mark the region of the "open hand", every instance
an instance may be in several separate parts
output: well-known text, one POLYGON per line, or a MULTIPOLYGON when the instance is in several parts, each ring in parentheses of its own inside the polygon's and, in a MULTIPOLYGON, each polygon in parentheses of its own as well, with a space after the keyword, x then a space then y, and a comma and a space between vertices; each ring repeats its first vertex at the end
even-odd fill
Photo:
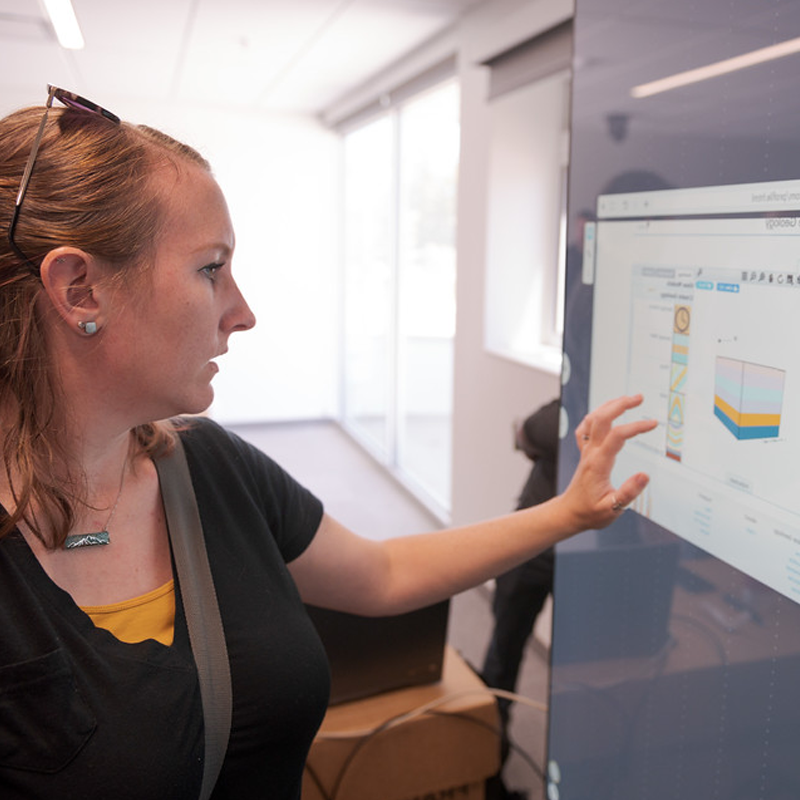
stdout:
POLYGON ((640 405, 643 399, 641 395, 618 397, 605 403, 587 415, 578 426, 575 433, 581 456, 577 469, 562 497, 576 521, 576 530, 604 527, 614 520, 645 488, 649 480, 646 474, 638 473, 628 478, 616 489, 611 482, 611 473, 617 456, 627 440, 654 429, 657 424, 657 420, 641 420, 617 425, 613 424, 623 413, 640 405))

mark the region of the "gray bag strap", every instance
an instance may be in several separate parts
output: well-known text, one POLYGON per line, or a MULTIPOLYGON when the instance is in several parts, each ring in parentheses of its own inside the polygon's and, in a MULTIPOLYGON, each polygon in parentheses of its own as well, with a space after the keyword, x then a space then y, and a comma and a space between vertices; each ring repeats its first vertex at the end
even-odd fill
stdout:
POLYGON ((154 461, 159 477, 172 550, 176 566, 191 646, 197 670, 201 694, 205 737, 204 771, 200 800, 208 800, 214 788, 226 753, 230 731, 232 710, 232 696, 230 670, 225 639, 194 492, 183 446, 177 436, 176 446, 170 454, 154 461))

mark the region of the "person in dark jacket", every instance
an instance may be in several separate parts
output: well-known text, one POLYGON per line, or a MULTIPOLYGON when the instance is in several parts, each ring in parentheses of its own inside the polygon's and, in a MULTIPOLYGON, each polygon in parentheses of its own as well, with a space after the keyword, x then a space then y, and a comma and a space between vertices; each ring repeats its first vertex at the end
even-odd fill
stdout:
MULTIPOLYGON (((554 551, 552 547, 497 577, 493 602, 494 626, 483 664, 482 677, 488 686, 514 692, 516 686, 525 646, 533 630, 534 625, 553 587, 554 551)), ((534 463, 518 499, 517 510, 531 507, 550 500, 556 494, 556 463, 560 406, 559 399, 554 399, 537 410, 515 429, 515 447, 523 452, 534 463)), ((501 697, 498 702, 503 730, 503 754, 505 759, 508 748, 506 729, 509 721, 511 701, 501 697)))

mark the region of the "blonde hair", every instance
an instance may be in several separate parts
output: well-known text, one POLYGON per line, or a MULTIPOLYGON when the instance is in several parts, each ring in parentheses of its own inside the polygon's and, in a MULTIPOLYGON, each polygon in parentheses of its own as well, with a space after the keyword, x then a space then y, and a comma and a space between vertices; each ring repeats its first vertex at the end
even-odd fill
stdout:
MULTIPOLYGON (((113 280, 129 283, 141 279, 151 264, 164 219, 164 207, 152 177, 157 169, 171 163, 176 169, 187 161, 210 171, 208 163, 193 149, 152 128, 125 123, 117 124, 83 111, 53 108, 50 113, 15 230, 15 243, 29 261, 21 260, 11 247, 7 236, 21 179, 44 107, 22 109, 0 120, 0 407, 7 425, 2 434, 2 462, 16 509, 0 523, 0 537, 10 533, 21 519, 48 547, 59 548, 74 523, 76 506, 86 501, 79 489, 56 480, 54 466, 70 465, 70 455, 61 447, 64 418, 58 400, 57 370, 50 362, 36 300, 42 288, 37 267, 47 251, 67 244, 84 250, 107 264, 113 280)), ((132 440, 135 452, 156 455, 173 448, 174 429, 156 422, 134 428, 132 440)))

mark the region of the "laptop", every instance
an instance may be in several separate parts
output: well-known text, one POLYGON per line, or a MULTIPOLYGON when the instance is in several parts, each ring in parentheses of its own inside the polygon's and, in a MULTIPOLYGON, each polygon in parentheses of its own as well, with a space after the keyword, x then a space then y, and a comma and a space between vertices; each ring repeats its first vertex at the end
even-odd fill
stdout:
POLYGON ((402 615, 384 617, 363 617, 308 605, 307 609, 327 652, 331 671, 331 705, 360 699, 384 692, 437 681, 441 678, 447 631, 449 600, 402 615))

